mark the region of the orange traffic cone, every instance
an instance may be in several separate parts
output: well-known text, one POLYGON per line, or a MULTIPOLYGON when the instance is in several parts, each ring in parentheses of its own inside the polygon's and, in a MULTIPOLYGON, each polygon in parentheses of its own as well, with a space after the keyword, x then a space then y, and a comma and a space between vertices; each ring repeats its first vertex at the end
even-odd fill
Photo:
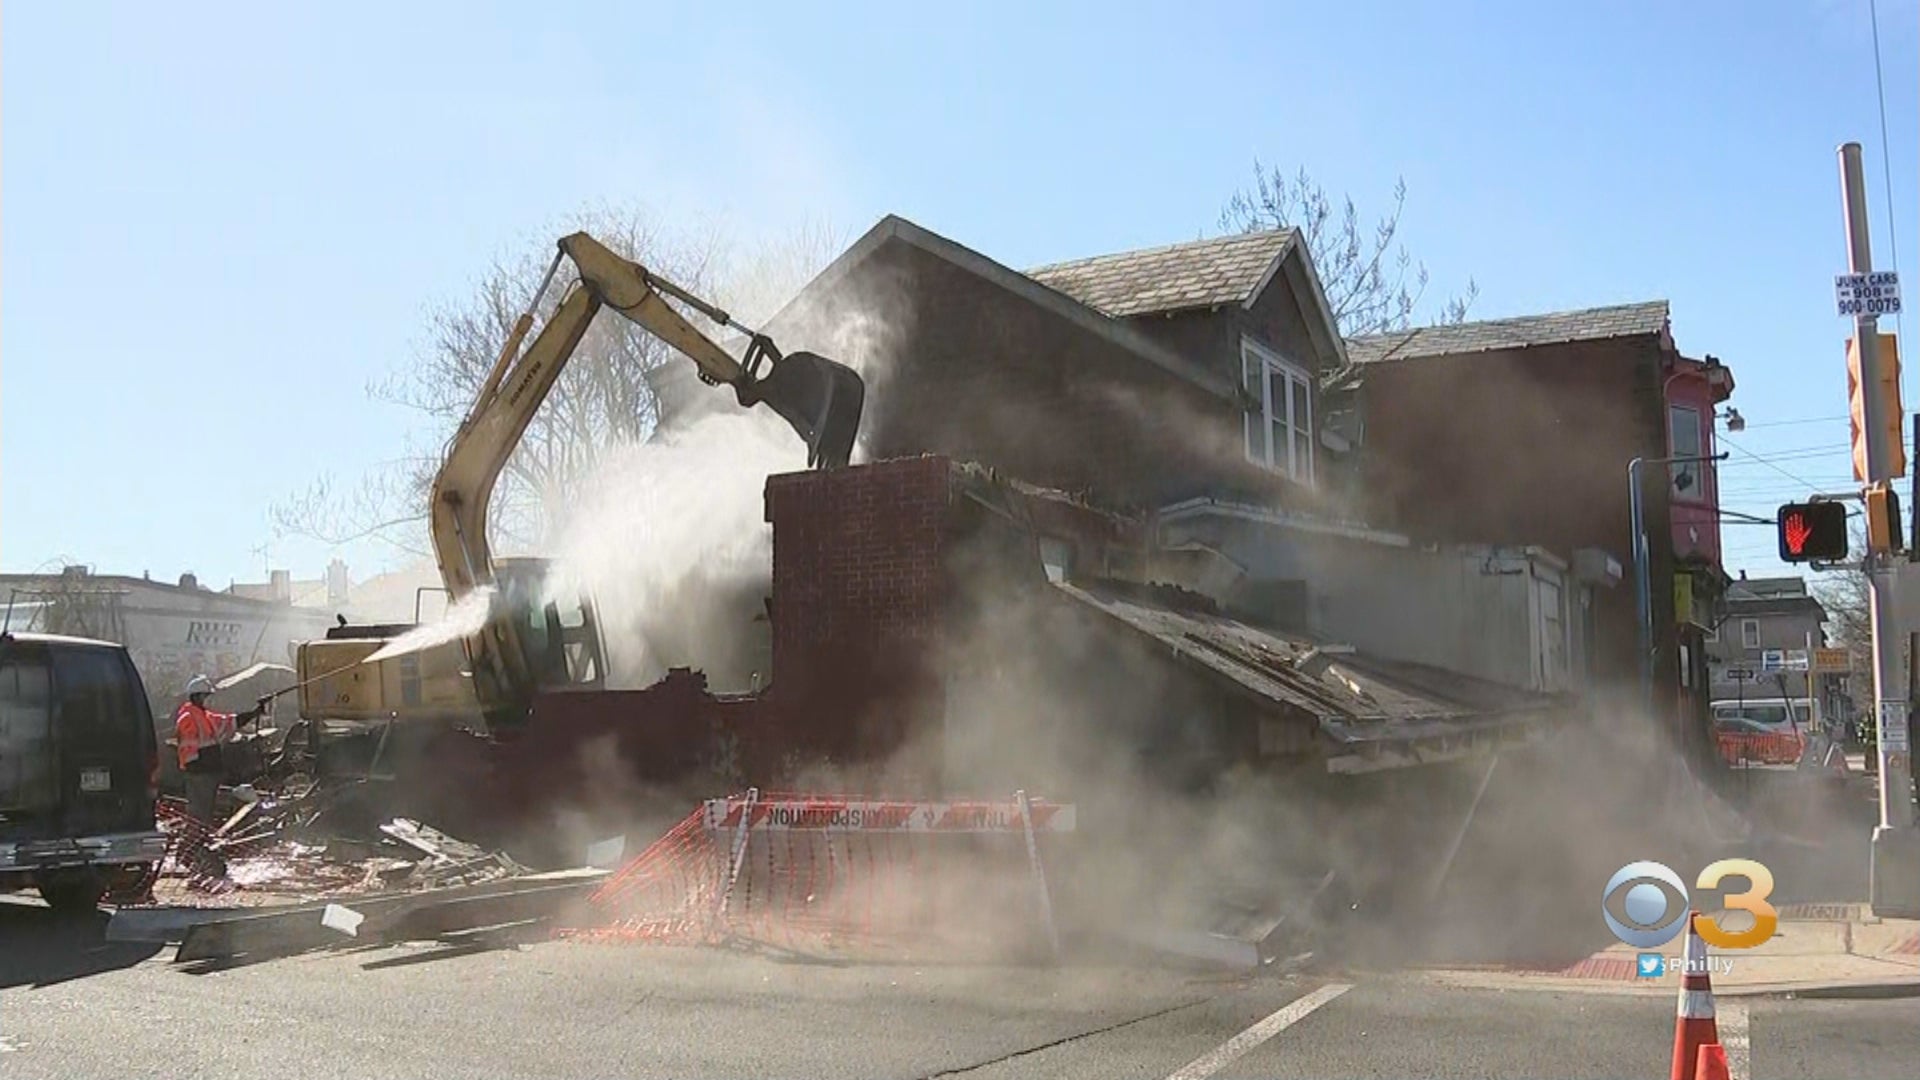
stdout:
POLYGON ((1731 1080, 1728 1057, 1724 1047, 1717 1043, 1708 1043, 1699 1048, 1695 1073, 1695 1080, 1731 1080))
POLYGON ((1702 1047, 1719 1044, 1713 998, 1707 966, 1706 944, 1694 928, 1699 912, 1689 911, 1681 987, 1678 1004, 1674 1047, 1669 1080, 1705 1080, 1710 1074, 1696 1073, 1702 1047))

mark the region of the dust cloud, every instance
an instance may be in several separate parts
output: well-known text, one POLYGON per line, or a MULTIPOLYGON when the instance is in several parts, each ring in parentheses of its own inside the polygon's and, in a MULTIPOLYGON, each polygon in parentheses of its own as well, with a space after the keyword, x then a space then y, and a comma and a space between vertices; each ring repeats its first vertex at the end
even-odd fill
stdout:
MULTIPOLYGON (((866 384, 866 416, 862 424, 863 434, 876 429, 891 378, 906 359, 905 350, 917 323, 917 311, 904 277, 898 270, 867 270, 855 285, 831 280, 835 270, 831 265, 822 275, 811 295, 782 307, 766 322, 766 330, 788 351, 804 349, 853 368, 866 384)), ((856 446, 855 462, 863 459, 864 440, 856 446)))
MULTIPOLYGON (((806 468, 805 446, 770 408, 740 409, 725 387, 692 387, 684 418, 668 414, 647 442, 611 448, 581 491, 569 495, 569 514, 555 532, 555 596, 592 595, 607 645, 610 687, 644 688, 678 665, 704 671, 713 690, 748 690, 770 679, 770 635, 763 606, 771 583, 771 531, 764 519, 763 489, 768 476, 806 468)), ((766 328, 785 352, 810 351, 852 367, 867 382, 865 432, 911 325, 912 313, 896 280, 886 278, 857 287, 822 284, 803 306, 789 302, 766 328)), ((748 315, 768 309, 800 253, 779 248, 752 265, 732 297, 748 315)))
MULTIPOLYGON (((1080 961, 1168 960, 1210 934, 1258 943, 1277 927, 1268 958, 1310 957, 1312 962, 1387 968, 1434 962, 1570 964, 1612 943, 1598 912, 1600 888, 1616 868, 1640 858, 1696 869, 1712 858, 1752 854, 1742 816, 1681 764, 1668 737, 1630 709, 1563 716, 1541 744, 1489 758, 1360 776, 1331 776, 1311 765, 1288 769, 1233 760, 1211 737, 1224 713, 1217 704, 1183 698, 1164 670, 1098 636, 1051 633, 1039 648, 1031 619, 1008 611, 1005 624, 979 638, 1020 631, 1018 656, 998 647, 979 684, 951 696, 944 729, 908 746, 883 766, 881 783, 824 773, 802 779, 808 790, 902 790, 898 779, 940 774, 947 795, 1004 800, 1016 789, 1078 808, 1076 832, 1043 838, 1048 879, 1059 924, 1080 961)), ((891 914, 923 948, 948 947, 975 961, 1032 953, 1038 917, 1023 854, 1016 845, 952 844, 920 864, 913 904, 891 914), (944 913, 941 925, 909 924, 929 904, 944 913)))
POLYGON ((555 596, 592 596, 607 654, 610 688, 641 688, 659 680, 671 666, 689 666, 706 671, 713 689, 750 689, 757 674, 764 681, 770 638, 762 612, 771 572, 771 533, 764 520, 763 489, 768 476, 805 467, 805 446, 770 410, 738 411, 709 415, 648 442, 612 448, 572 504, 569 518, 558 529, 552 585, 555 596))

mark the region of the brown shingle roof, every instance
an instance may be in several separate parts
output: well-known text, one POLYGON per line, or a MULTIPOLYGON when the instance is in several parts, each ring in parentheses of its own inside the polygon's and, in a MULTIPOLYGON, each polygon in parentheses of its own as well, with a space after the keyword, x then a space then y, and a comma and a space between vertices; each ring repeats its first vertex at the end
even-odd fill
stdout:
POLYGON ((1670 311, 1665 300, 1573 311, 1439 326, 1346 339, 1348 359, 1355 364, 1530 347, 1534 346, 1660 334, 1667 324, 1670 311))
POLYGON ((1028 270, 1025 275, 1102 313, 1114 318, 1247 303, 1266 280, 1272 267, 1298 237, 1297 230, 1285 229, 1236 235, 1053 264, 1028 270))

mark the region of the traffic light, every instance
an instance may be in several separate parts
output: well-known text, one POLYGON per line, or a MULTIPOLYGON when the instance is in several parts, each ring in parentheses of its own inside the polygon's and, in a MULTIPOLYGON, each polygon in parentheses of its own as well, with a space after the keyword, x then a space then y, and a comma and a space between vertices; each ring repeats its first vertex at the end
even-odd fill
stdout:
POLYGON ((1899 551, 1905 546, 1897 492, 1883 484, 1868 489, 1865 494, 1865 513, 1867 528, 1868 550, 1875 554, 1886 554, 1899 551))
POLYGON ((1893 454, 1887 479, 1906 475, 1898 345, 1895 335, 1880 334, 1879 345, 1881 380, 1877 387, 1868 388, 1861 376, 1858 336, 1849 338, 1847 344, 1847 367, 1851 444, 1855 481, 1863 484, 1869 481, 1866 418, 1867 397, 1870 392, 1879 400, 1881 425, 1893 454))
POLYGON ((1847 512, 1844 504, 1835 500, 1799 504, 1788 504, 1780 507, 1777 516, 1779 555, 1783 562, 1840 562, 1848 556, 1847 512))

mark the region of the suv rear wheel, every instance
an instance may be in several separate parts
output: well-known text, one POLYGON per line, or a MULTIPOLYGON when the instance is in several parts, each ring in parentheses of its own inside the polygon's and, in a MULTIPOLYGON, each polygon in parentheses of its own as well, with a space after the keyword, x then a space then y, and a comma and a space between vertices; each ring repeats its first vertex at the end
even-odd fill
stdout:
POLYGON ((106 891, 105 881, 97 874, 89 872, 54 875, 41 882, 38 890, 46 903, 56 911, 64 915, 79 915, 94 912, 106 891))

